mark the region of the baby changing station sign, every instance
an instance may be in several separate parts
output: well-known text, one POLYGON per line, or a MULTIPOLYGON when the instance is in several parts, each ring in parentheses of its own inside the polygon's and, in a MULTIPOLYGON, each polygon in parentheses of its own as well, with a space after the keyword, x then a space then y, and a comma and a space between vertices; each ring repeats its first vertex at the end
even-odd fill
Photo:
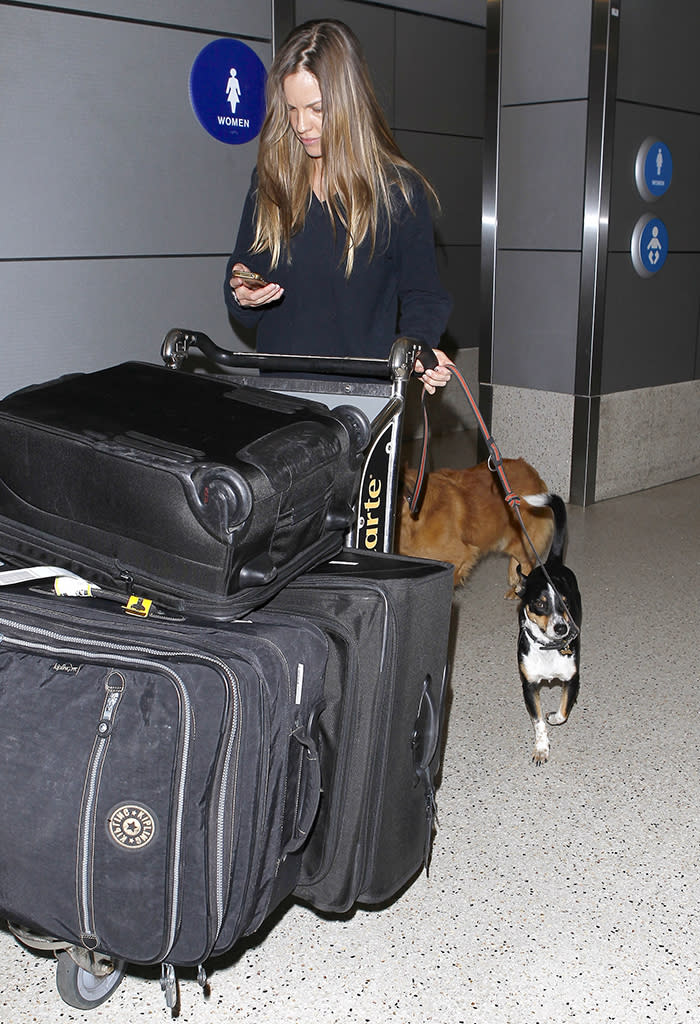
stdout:
POLYGON ((232 144, 245 143, 256 137, 261 129, 265 115, 265 67, 255 52, 247 45, 235 39, 218 39, 205 46, 194 61, 190 75, 189 90, 192 107, 199 121, 208 133, 221 142, 232 144))
POLYGON ((633 230, 631 245, 631 256, 633 265, 639 276, 646 278, 651 277, 659 271, 664 264, 668 253, 668 233, 664 222, 660 219, 649 214, 645 214, 638 221, 633 230))

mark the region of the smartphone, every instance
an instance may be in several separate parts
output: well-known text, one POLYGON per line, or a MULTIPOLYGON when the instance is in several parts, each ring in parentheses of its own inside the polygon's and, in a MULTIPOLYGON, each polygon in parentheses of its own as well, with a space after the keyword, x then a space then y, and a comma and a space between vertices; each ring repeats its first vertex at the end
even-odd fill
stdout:
POLYGON ((258 288, 266 285, 269 283, 262 276, 252 271, 242 270, 232 271, 232 275, 239 278, 246 283, 247 287, 252 288, 258 288))

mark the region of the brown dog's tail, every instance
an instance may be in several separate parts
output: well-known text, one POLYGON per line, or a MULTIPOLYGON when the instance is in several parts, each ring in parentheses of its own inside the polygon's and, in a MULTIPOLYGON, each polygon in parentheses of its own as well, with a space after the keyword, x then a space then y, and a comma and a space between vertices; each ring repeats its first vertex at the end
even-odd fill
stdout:
POLYGON ((564 501, 559 495, 551 493, 545 493, 534 495, 522 496, 522 500, 535 507, 551 507, 554 521, 554 532, 549 553, 548 560, 552 559, 563 561, 568 532, 566 507, 564 501))

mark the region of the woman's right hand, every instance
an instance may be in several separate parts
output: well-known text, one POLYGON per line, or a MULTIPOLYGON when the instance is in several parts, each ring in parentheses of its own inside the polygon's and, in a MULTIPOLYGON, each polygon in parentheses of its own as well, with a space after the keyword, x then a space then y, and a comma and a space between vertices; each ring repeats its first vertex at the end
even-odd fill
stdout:
POLYGON ((243 308, 258 307, 280 299, 283 294, 284 290, 280 285, 271 282, 261 286, 252 286, 247 282, 236 275, 237 270, 250 271, 243 263, 235 263, 229 283, 237 303, 243 308))

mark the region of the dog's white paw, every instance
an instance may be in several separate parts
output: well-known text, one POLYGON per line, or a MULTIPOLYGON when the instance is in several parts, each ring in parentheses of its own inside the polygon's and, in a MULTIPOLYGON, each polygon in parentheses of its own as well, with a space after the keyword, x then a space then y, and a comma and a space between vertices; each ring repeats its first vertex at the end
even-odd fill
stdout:
POLYGON ((546 718, 547 723, 552 726, 557 726, 563 724, 567 721, 567 717, 562 714, 562 713, 558 711, 556 712, 551 712, 547 713, 546 718))
POLYGON ((549 757, 550 749, 550 745, 549 740, 544 723, 537 722, 535 726, 535 744, 533 749, 532 760, 533 764, 538 767, 546 763, 549 757))

